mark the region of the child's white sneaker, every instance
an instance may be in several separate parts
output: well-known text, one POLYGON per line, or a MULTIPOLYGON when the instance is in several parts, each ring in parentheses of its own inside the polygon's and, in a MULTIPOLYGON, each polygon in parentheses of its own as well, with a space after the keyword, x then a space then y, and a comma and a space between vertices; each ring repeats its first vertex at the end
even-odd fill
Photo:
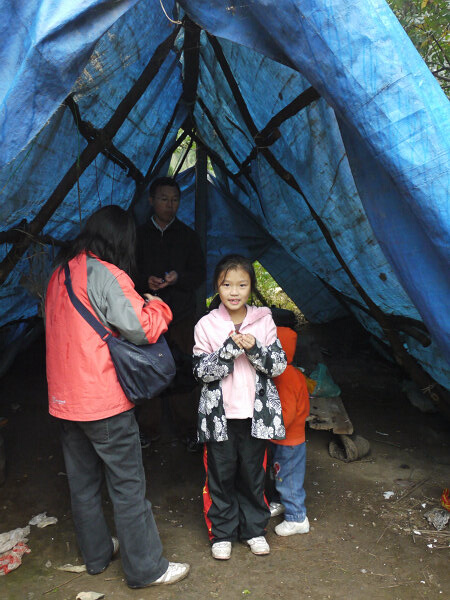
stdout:
POLYGON ((270 548, 264 536, 259 536, 247 540, 247 544, 249 545, 251 550, 253 554, 258 555, 266 555, 270 553, 270 548))
POLYGON ((213 543, 212 548, 212 554, 213 558, 220 560, 226 560, 230 559, 231 555, 232 545, 230 541, 221 541, 213 543))
POLYGON ((112 539, 113 546, 112 559, 114 559, 117 555, 119 552, 120 547, 118 538, 113 536, 112 539))
POLYGON ((310 528, 308 517, 304 517, 306 518, 301 522, 287 521, 285 520, 281 523, 275 527, 275 533, 280 536, 288 536, 296 534, 304 534, 309 532, 310 528))
POLYGON ((270 513, 271 517, 274 517, 284 513, 285 509, 284 505, 282 503, 276 502, 270 502, 269 506, 270 510, 270 513))

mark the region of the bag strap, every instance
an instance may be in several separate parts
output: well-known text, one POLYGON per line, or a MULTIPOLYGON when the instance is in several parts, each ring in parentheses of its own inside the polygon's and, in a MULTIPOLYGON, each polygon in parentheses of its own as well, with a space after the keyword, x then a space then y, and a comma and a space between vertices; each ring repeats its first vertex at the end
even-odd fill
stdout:
POLYGON ((86 308, 75 294, 72 285, 69 267, 67 263, 64 268, 65 276, 65 284, 70 299, 75 308, 79 313, 98 334, 105 342, 108 336, 112 335, 92 313, 86 308))

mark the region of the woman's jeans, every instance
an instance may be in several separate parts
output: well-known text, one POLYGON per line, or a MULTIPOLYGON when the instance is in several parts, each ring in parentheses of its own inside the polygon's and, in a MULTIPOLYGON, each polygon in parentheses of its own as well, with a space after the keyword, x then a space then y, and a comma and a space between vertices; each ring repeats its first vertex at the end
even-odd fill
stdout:
POLYGON ((120 545, 120 554, 127 583, 132 586, 143 586, 156 580, 167 570, 168 562, 162 555, 162 547, 150 503, 145 497, 146 485, 137 423, 133 409, 117 415, 96 421, 80 422, 61 420, 61 438, 71 496, 72 512, 78 542, 89 574, 95 574, 103 571, 111 560, 113 548, 111 536, 103 514, 101 491, 104 471, 108 491, 113 505, 116 530, 120 545))
POLYGON ((285 507, 285 521, 302 522, 306 516, 304 482, 306 463, 306 444, 304 443, 292 446, 271 443, 275 484, 276 489, 280 496, 280 500, 285 507))

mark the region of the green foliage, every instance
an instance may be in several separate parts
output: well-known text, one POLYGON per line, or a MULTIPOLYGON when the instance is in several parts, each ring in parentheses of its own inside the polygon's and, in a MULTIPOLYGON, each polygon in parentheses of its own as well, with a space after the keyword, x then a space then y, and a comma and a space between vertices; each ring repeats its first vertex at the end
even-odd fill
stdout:
MULTIPOLYGON (((188 153, 184 160, 182 165, 180 171, 183 171, 195 165, 196 159, 196 143, 193 141, 191 146, 191 139, 188 135, 183 141, 176 149, 172 155, 168 171, 168 176, 172 177, 177 170, 186 152, 188 153)), ((183 130, 180 130, 177 137, 179 137, 183 130)))
MULTIPOLYGON (((172 155, 167 175, 171 177, 176 173, 181 172, 196 165, 196 150, 197 146, 195 141, 191 142, 190 136, 187 136, 176 149, 172 155), (187 157, 183 157, 187 151, 187 157), (182 161, 181 168, 179 168, 181 163, 182 161)), ((214 177, 214 171, 209 155, 207 158, 207 169, 214 177)), ((180 129, 177 136, 178 138, 182 133, 183 129, 180 129)))
POLYGON ((450 96, 450 32, 449 5, 448 0, 387 0, 389 5, 397 17, 413 43, 447 95, 450 96))
MULTIPOLYGON (((288 309, 293 311, 299 323, 304 322, 305 318, 299 309, 295 304, 276 282, 270 274, 259 262, 255 261, 253 264, 256 273, 258 290, 264 299, 266 304, 270 306, 274 305, 280 308, 288 309)), ((261 302, 254 298, 254 304, 261 305, 261 302)))

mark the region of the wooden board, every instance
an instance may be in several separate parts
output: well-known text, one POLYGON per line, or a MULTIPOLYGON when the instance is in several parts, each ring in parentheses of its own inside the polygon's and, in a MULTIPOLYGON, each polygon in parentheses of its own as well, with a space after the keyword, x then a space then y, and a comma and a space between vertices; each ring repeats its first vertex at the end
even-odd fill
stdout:
POLYGON ((353 432, 353 427, 340 396, 331 398, 320 397, 310 398, 310 413, 307 419, 308 424, 312 429, 323 430, 331 430, 336 434, 342 434, 351 435, 353 432))

